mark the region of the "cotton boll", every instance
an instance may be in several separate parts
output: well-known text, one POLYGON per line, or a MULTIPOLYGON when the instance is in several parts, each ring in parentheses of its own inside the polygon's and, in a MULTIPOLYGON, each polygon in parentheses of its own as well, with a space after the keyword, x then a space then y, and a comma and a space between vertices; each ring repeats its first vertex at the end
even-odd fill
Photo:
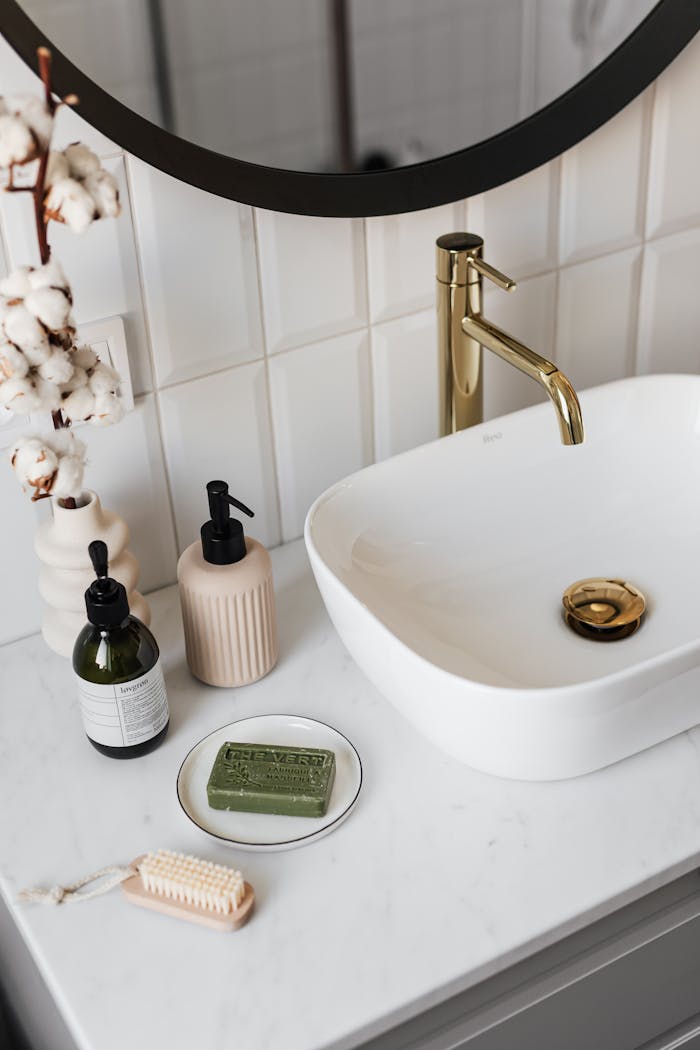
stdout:
POLYGON ((47 218, 64 223, 75 232, 82 233, 89 227, 96 215, 96 206, 91 195, 80 182, 70 178, 57 181, 50 189, 45 200, 45 214, 47 218))
POLYGON ((59 262, 51 258, 47 263, 42 266, 30 270, 28 274, 28 280, 30 289, 37 289, 48 287, 61 289, 72 299, 69 283, 59 262))
POLYGON ((0 380, 15 378, 22 378, 27 375, 29 368, 29 363, 25 355, 16 347, 9 343, 3 343, 0 347, 0 380))
POLYGON ((60 180, 65 179, 70 177, 70 168, 67 158, 63 152, 51 151, 49 155, 45 182, 47 187, 60 180))
POLYGON ((65 384, 70 381, 74 370, 70 355, 65 351, 59 348, 55 348, 51 352, 47 360, 40 365, 38 369, 39 376, 43 379, 55 384, 65 384))
POLYGON ((84 460, 86 450, 86 444, 77 438, 72 430, 68 428, 64 428, 54 432, 50 437, 46 439, 57 455, 61 456, 65 455, 76 456, 84 460))
POLYGON ((97 155, 85 145, 83 143, 77 142, 70 145, 65 149, 64 154, 70 169, 70 175, 75 179, 83 180, 100 169, 100 161, 97 155))
MULTIPOLYGON (((46 333, 35 316, 28 311, 20 302, 16 306, 10 307, 4 319, 3 326, 8 340, 16 345, 28 355, 29 351, 37 351, 45 349, 47 353, 41 358, 42 362, 48 354, 48 341, 46 333)), ((36 362, 30 359, 28 363, 33 364, 36 362)))
POLYGON ((3 326, 7 339, 23 350, 32 366, 38 366, 49 356, 49 344, 45 330, 36 318, 21 304, 11 306, 4 319, 3 326))
POLYGON ((31 368, 37 368, 47 360, 51 352, 51 347, 47 340, 46 345, 31 347, 23 347, 22 350, 26 357, 31 368))
POLYGON ((50 345, 47 341, 44 346, 23 346, 22 351, 28 362, 30 369, 36 369, 49 358, 51 351, 50 345))
POLYGON ((74 355, 70 355, 69 359, 72 366, 72 373, 69 379, 61 384, 61 392, 64 397, 76 390, 88 385, 88 375, 85 369, 79 367, 73 364, 74 355))
POLYGON ((118 371, 103 363, 98 361, 93 370, 89 378, 89 383, 91 391, 96 395, 116 392, 120 382, 120 377, 118 371))
MULTIPOLYGON (((10 453, 10 461, 20 476, 26 478, 29 471, 33 469, 40 456, 45 455, 46 448, 42 439, 38 437, 25 437, 18 438, 10 453)), ((55 465, 57 465, 57 456, 51 450, 55 465)))
POLYGON ((72 358, 75 366, 86 370, 93 369, 100 359, 90 346, 85 345, 75 347, 72 353, 72 358))
POLYGON ((31 380, 27 377, 8 379, 0 385, 0 404, 14 414, 26 414, 35 411, 39 408, 39 400, 31 380))
POLYGON ((48 145, 53 129, 53 118, 44 100, 35 95, 17 95, 6 97, 5 101, 9 111, 22 120, 31 130, 39 146, 43 149, 48 145))
MULTIPOLYGON (((7 316, 17 303, 16 299, 9 299, 0 294, 0 329, 4 327, 4 323, 7 316)), ((0 339, 3 333, 0 330, 0 339)))
POLYGON ((31 290, 30 275, 30 268, 22 265, 0 281, 0 293, 8 299, 23 299, 26 294, 31 290))
POLYGON ((24 121, 15 116, 7 114, 0 117, 0 167, 7 168, 14 164, 23 164, 37 157, 37 143, 30 129, 24 121))
POLYGON ((38 375, 33 378, 33 385, 37 401, 37 405, 34 411, 41 411, 53 413, 61 408, 62 404, 60 390, 58 385, 45 379, 38 375))
POLYGON ((78 422, 83 421, 92 416, 95 408, 95 397, 86 385, 77 389, 70 393, 61 403, 61 409, 66 419, 72 422, 78 422))
POLYGON ((58 466, 51 489, 52 495, 60 499, 77 498, 81 495, 83 487, 84 463, 82 457, 73 455, 64 455, 59 458, 58 466))
POLYGON ((50 331, 59 332, 70 325, 71 302, 65 292, 61 288, 41 287, 29 292, 24 300, 25 307, 32 314, 50 331))
POLYGON ((88 422, 96 426, 106 426, 114 424, 120 421, 124 415, 124 409, 121 401, 118 396, 113 393, 106 393, 95 396, 95 400, 94 411, 88 422))
POLYGON ((120 206, 117 182, 111 174, 103 169, 101 169, 95 173, 88 176, 83 183, 93 200, 99 217, 117 217, 120 213, 120 206))
POLYGON ((21 484, 26 484, 32 487, 37 491, 49 491, 58 466, 58 458, 53 450, 39 438, 29 438, 17 443, 11 454, 11 461, 19 480, 21 484))

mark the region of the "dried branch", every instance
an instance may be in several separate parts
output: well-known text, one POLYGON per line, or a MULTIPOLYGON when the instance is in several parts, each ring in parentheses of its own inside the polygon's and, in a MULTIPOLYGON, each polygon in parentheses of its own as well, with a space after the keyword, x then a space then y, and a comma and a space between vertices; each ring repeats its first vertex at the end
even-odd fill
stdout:
MULTIPOLYGON (((36 180, 31 190, 33 197, 35 220, 41 263, 45 264, 50 260, 51 251, 48 239, 48 224, 44 208, 44 201, 46 193, 46 176, 51 144, 49 140, 40 158, 36 180)), ((53 95, 51 77, 51 53, 48 48, 41 46, 37 50, 40 76, 44 87, 46 106, 53 117, 57 107, 53 95)), ((57 430, 69 426, 60 410, 52 413, 53 427, 57 430)), ((75 501, 70 499, 63 504, 75 508, 75 501)))
POLYGON ((40 76, 44 86, 46 105, 52 116, 55 112, 56 106, 51 87, 51 64, 52 58, 50 50, 44 46, 39 46, 37 50, 40 76))

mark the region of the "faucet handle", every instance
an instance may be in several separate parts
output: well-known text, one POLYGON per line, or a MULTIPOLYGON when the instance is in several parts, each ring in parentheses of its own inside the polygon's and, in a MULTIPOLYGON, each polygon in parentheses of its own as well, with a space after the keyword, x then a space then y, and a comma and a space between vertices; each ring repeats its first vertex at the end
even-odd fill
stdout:
POLYGON ((513 290, 517 287, 517 283, 513 280, 502 273, 480 258, 470 255, 467 260, 468 266, 472 266, 480 274, 484 277, 489 279, 499 287, 504 290, 509 292, 513 290))

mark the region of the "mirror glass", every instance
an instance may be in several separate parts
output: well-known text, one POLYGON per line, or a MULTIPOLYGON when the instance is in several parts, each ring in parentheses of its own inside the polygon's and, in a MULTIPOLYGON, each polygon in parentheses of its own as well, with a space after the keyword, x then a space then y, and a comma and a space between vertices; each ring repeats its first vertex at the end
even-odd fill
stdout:
POLYGON ((505 130, 567 91, 624 41, 656 4, 654 0, 282 0, 21 0, 21 6, 52 42, 91 79, 131 109, 178 136, 222 154, 269 167, 306 172, 346 172, 398 167, 453 153, 505 130))

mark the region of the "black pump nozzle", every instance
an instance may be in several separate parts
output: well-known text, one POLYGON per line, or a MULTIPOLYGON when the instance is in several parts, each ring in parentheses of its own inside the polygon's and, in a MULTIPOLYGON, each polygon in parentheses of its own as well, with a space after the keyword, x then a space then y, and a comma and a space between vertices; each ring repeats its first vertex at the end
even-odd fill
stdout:
POLYGON ((97 578, 85 592, 86 609, 89 621, 99 627, 107 628, 121 625, 129 616, 128 598, 124 586, 108 576, 108 549, 105 541, 97 540, 91 542, 87 548, 97 578))
POLYGON ((101 540, 91 541, 88 547, 88 551, 96 576, 100 579, 108 577, 108 549, 106 543, 101 540))
POLYGON ((231 564, 243 559, 247 553, 241 521, 230 518, 230 507, 234 506, 250 517, 254 517, 254 512, 229 494, 229 485, 220 479, 206 483, 211 519, 202 526, 201 533, 203 556, 206 561, 218 565, 231 564))
POLYGON ((207 483, 207 489, 211 519, 216 529, 221 532, 225 531, 230 518, 229 506, 234 506, 252 518, 255 513, 229 494, 229 486, 225 481, 216 480, 207 483))

